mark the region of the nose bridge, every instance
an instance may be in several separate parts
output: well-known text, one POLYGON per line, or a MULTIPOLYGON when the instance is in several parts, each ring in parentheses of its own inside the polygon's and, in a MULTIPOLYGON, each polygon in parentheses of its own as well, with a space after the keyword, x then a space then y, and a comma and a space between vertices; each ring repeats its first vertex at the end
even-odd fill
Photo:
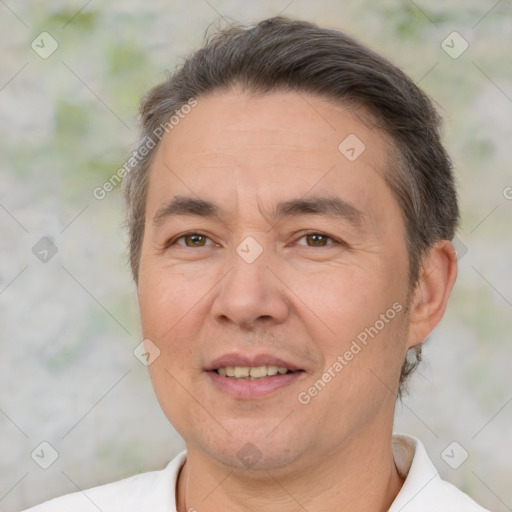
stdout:
POLYGON ((250 291, 254 293, 265 293, 265 288, 268 286, 266 274, 269 272, 267 267, 271 260, 270 247, 263 247, 264 242, 260 239, 261 244, 252 236, 246 236, 243 240, 236 248, 230 262, 232 267, 231 276, 232 283, 236 286, 251 286, 250 291))
POLYGON ((236 248, 229 259, 230 272, 220 284, 219 292, 216 297, 212 308, 212 312, 217 320, 230 321, 237 324, 248 326, 264 321, 283 322, 287 315, 288 306, 278 279, 268 267, 273 259, 270 248, 263 246, 263 239, 258 242, 254 236, 246 236, 236 248))
POLYGON ((249 306, 253 307, 270 292, 268 275, 269 271, 267 267, 270 261, 270 249, 264 246, 260 236, 261 245, 253 236, 246 236, 236 248, 230 259, 230 264, 232 269, 225 283, 226 289, 224 294, 231 294, 241 308, 245 302, 249 306))

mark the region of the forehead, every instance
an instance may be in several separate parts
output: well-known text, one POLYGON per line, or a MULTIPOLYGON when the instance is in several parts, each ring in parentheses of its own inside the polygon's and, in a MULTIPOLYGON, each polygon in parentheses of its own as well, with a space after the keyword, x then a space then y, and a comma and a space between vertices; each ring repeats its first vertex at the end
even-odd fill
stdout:
POLYGON ((194 195, 206 199, 214 197, 227 207, 236 195, 238 207, 241 201, 252 202, 257 201, 259 206, 272 208, 272 204, 281 200, 311 193, 350 195, 360 208, 376 214, 375 207, 381 200, 392 200, 389 189, 383 178, 388 160, 389 142, 381 131, 375 129, 357 112, 345 105, 332 102, 320 97, 298 92, 274 92, 261 96, 255 96, 243 91, 222 91, 198 98, 198 104, 162 139, 154 161, 148 199, 155 198, 168 201, 171 195, 194 195))

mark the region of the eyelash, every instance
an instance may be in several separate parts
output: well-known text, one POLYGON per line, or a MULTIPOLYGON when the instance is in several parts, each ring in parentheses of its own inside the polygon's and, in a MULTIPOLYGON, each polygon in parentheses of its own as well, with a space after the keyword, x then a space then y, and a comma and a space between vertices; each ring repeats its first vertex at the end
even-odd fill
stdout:
MULTIPOLYGON (((319 235, 326 238, 332 242, 323 246, 305 245, 308 247, 316 247, 321 248, 333 245, 340 245, 347 246, 347 244, 326 234, 322 232, 316 231, 310 231, 302 234, 296 241, 296 242, 300 240, 305 237, 313 235, 319 235)), ((208 240, 212 240, 208 236, 200 232, 194 231, 190 231, 192 232, 187 232, 175 237, 165 244, 166 249, 174 245, 179 245, 176 243, 180 240, 192 235, 198 235, 207 238, 208 240)), ((191 246, 182 245, 183 247, 190 248, 195 248, 191 246)), ((206 246, 197 246, 197 248, 204 247, 206 246)))

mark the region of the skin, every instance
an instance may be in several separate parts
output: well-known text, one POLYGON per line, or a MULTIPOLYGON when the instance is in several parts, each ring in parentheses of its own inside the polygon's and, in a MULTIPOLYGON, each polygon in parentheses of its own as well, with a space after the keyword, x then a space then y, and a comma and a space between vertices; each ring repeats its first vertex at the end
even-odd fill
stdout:
POLYGON ((384 179, 389 146, 384 135, 346 107, 305 93, 275 92, 259 98, 237 88, 198 98, 198 105, 161 141, 152 168, 147 199, 146 220, 138 283, 138 295, 144 339, 149 339, 160 349, 160 356, 149 366, 153 386, 164 413, 186 442, 188 455, 176 488, 178 511, 296 511, 387 511, 404 482, 393 463, 391 441, 394 409, 401 365, 409 348, 424 341, 442 317, 458 269, 452 243, 439 241, 424 259, 419 284, 408 299, 408 259, 405 242, 405 225, 398 205, 384 179), (232 351, 241 354, 271 353, 306 370, 289 386, 261 399, 234 399, 213 386, 204 368, 215 358, 232 351), (313 196, 341 197, 362 211, 365 223, 355 227, 349 220, 310 213, 276 220, 270 215, 276 202, 313 196), (404 308, 306 405, 299 403, 298 394, 313 385, 364 329, 372 325, 397 301, 404 308), (218 216, 179 215, 152 222, 159 209, 175 196, 191 196, 211 201, 222 209, 218 216), (337 148, 349 134, 355 134, 367 147, 352 163, 337 148), (235 250, 248 235, 254 238, 264 251, 253 263, 247 263, 235 250), (262 456, 253 467, 247 468, 236 453, 249 441, 262 456), (207 238, 179 238, 175 245, 165 246, 170 239, 195 230, 207 238), (318 237, 305 236, 305 232, 327 235, 318 237))

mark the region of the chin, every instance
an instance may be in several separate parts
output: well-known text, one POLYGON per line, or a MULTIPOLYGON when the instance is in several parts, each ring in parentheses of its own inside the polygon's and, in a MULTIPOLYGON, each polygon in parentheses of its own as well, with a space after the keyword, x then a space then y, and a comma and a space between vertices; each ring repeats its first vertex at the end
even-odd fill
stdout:
POLYGON ((240 470, 259 471, 271 470, 292 465, 306 451, 304 447, 311 445, 307 441, 307 436, 303 429, 301 438, 297 438, 297 431, 301 429, 297 425, 285 427, 273 418, 264 420, 220 421, 229 433, 223 430, 219 436, 219 427, 213 430, 208 428, 208 432, 197 432, 198 438, 193 442, 194 446, 199 447, 211 458, 228 467, 240 470))
POLYGON ((241 447, 235 450, 233 441, 230 446, 226 446, 222 448, 218 446, 211 446, 207 447, 209 457, 226 466, 238 470, 244 470, 253 473, 262 472, 262 476, 268 478, 266 471, 273 470, 277 470, 284 467, 290 467, 300 456, 300 449, 296 446, 292 447, 288 445, 279 448, 274 445, 271 446, 254 443, 250 441, 243 442, 239 441, 241 447))

